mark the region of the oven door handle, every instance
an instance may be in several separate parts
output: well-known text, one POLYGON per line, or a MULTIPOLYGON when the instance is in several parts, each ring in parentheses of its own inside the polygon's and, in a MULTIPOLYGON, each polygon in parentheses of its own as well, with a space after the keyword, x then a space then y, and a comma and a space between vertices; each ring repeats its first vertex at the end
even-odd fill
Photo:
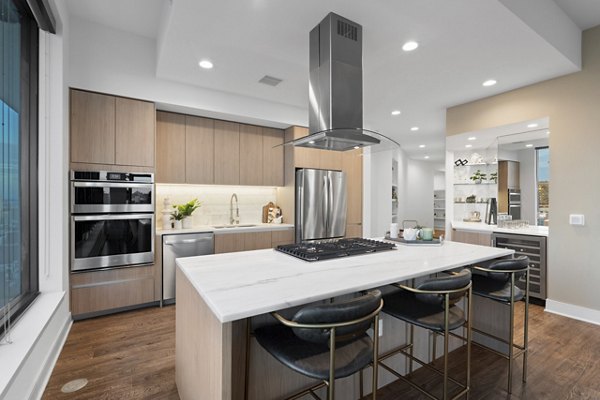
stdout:
POLYGON ((94 215, 74 216, 72 217, 74 221, 78 222, 79 221, 89 221, 112 220, 124 220, 147 219, 153 219, 155 214, 149 213, 145 214, 110 214, 94 215))
POLYGON ((104 187, 125 188, 129 187, 134 188, 142 188, 146 187, 151 189, 153 185, 152 183, 145 183, 123 182, 84 182, 74 181, 72 183, 73 187, 104 187))
POLYGON ((181 240, 175 241, 165 241, 164 244, 170 246, 176 245, 179 244, 191 244, 206 241, 210 241, 214 240, 210 237, 206 237, 208 238, 188 239, 181 240))

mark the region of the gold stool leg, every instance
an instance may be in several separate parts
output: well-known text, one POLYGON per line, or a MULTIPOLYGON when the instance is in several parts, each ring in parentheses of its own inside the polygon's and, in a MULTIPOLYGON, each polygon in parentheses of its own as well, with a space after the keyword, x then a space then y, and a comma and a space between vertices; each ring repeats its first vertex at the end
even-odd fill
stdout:
POLYGON ((251 334, 251 318, 246 318, 246 341, 245 364, 245 371, 244 394, 244 400, 248 400, 249 382, 249 376, 250 356, 251 334))
POLYGON ((469 288, 468 295, 468 300, 467 307, 468 305, 467 314, 467 367, 466 386, 467 390, 465 399, 468 400, 470 393, 471 371, 471 352, 472 330, 472 288, 469 288))
POLYGON ((328 400, 335 400, 335 350, 336 346, 335 339, 335 333, 336 329, 331 327, 330 334, 330 364, 328 392, 328 400))
POLYGON ((362 368, 359 372, 359 380, 360 378, 359 385, 359 389, 360 397, 361 399, 364 397, 363 372, 363 371, 362 368))
POLYGON ((443 394, 443 400, 447 400, 448 396, 448 364, 449 342, 449 295, 447 292, 445 295, 444 326, 444 357, 443 394))
POLYGON ((526 382, 527 367, 528 357, 528 325, 529 303, 529 286, 530 282, 529 267, 526 272, 526 287, 525 300, 524 323, 524 341, 523 348, 524 346, 523 361, 523 372, 522 381, 526 382))
POLYGON ((514 349, 513 345, 514 341, 514 310, 515 306, 514 301, 514 290, 515 278, 514 273, 511 273, 511 289, 510 312, 510 321, 509 334, 508 347, 509 345, 508 354, 508 393, 511 394, 512 392, 512 369, 514 349))
MULTIPOLYGON (((378 359, 379 353, 378 355, 379 333, 379 315, 376 315, 374 319, 374 327, 373 350, 373 362, 372 385, 372 400, 376 400, 377 396, 378 382, 378 359)), ((361 395, 362 398, 362 392, 361 395)))

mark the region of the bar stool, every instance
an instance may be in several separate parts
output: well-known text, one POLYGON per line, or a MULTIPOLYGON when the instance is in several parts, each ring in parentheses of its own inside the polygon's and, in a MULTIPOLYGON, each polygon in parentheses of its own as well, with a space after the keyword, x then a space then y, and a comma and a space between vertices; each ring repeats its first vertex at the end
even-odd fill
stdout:
POLYGON ((529 259, 525 255, 511 259, 503 259, 494 261, 485 266, 472 266, 474 270, 482 273, 474 273, 472 278, 473 286, 473 294, 510 306, 510 327, 508 340, 496 336, 472 327, 473 331, 500 341, 508 345, 508 354, 504 354, 479 343, 474 343, 499 355, 508 360, 508 393, 512 393, 512 365, 515 358, 523 355, 523 368, 522 381, 526 382, 528 347, 528 317, 529 295, 529 259), (525 299, 523 342, 522 346, 514 342, 515 302, 525 299), (524 291, 515 285, 516 281, 525 274, 526 287, 524 291))
POLYGON ((408 372, 412 372, 412 360, 443 376, 443 392, 442 399, 448 400, 448 382, 451 381, 462 389, 451 398, 455 399, 467 394, 470 389, 471 328, 471 272, 466 268, 456 274, 428 279, 414 288, 399 284, 393 284, 403 290, 384 296, 384 305, 383 312, 410 324, 410 336, 407 344, 379 356, 379 365, 397 377, 403 380, 432 399, 438 398, 387 365, 383 361, 391 356, 401 353, 410 360, 410 368, 408 372), (429 363, 420 359, 413 355, 414 339, 414 325, 444 335, 444 367, 441 371, 429 363), (466 326, 467 334, 467 367, 466 380, 464 384, 450 377, 448 371, 449 332, 466 326), (467 299, 464 311, 456 304, 466 295, 467 299))
MULTIPOLYGON (((372 399, 376 400, 378 339, 378 323, 379 313, 383 305, 380 290, 374 290, 359 297, 345 301, 307 306, 298 311, 290 321, 276 312, 271 314, 282 324, 264 326, 256 329, 254 335, 261 346, 282 364, 303 375, 323 381, 287 398, 294 399, 309 394, 318 399, 315 390, 327 386, 328 399, 333 400, 335 395, 335 379, 343 378, 360 371, 362 376, 363 369, 373 363, 373 388, 372 399), (373 338, 368 337, 367 330, 373 326, 373 338)), ((360 395, 363 396, 361 378, 360 395)), ((246 385, 246 399, 248 394, 246 385)))

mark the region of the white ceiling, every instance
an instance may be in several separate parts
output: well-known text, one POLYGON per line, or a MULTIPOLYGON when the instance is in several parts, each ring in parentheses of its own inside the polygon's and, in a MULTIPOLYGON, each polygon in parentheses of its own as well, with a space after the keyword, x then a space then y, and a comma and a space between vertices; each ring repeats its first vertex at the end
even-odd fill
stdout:
MULTIPOLYGON (((411 157, 421 159, 428 154, 432 162, 443 161, 445 154, 445 108, 576 71, 579 66, 547 39, 499 1, 461 0, 450 1, 428 0, 410 1, 382 0, 375 2, 352 0, 305 0, 296 2, 267 0, 222 0, 217 2, 202 0, 67 0, 68 11, 75 16, 158 40, 156 74, 160 78, 298 107, 308 110, 308 33, 328 12, 333 11, 363 26, 364 92, 364 109, 365 127, 393 137, 411 157), (276 88, 256 82, 267 74, 284 80, 276 88), (408 40, 417 40, 421 46, 412 53, 402 52, 401 45, 408 40), (203 58, 211 59, 216 66, 210 71, 198 69, 198 61, 203 58), (490 77, 499 81, 496 86, 485 88, 480 84, 490 77), (392 118, 390 111, 400 109, 401 115, 392 118), (419 132, 410 132, 411 126, 419 126, 419 132)), ((600 0, 555 0, 580 28, 600 23, 600 0)))

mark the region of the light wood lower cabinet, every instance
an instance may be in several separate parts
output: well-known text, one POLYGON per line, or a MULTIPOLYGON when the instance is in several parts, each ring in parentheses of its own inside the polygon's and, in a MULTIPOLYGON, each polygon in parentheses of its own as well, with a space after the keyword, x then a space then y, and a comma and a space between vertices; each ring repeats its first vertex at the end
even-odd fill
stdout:
POLYGON ((295 241, 295 231, 293 228, 291 229, 272 231, 271 234, 271 247, 275 248, 280 245, 293 244, 295 241))
POLYGON ((257 232, 231 233, 227 233, 215 234, 215 254, 263 249, 274 247, 278 245, 294 243, 294 228, 289 229, 257 232))
POLYGON ((480 232, 466 231, 452 229, 452 241, 464 243, 471 244, 486 246, 492 246, 491 233, 480 232))
POLYGON ((71 312, 75 318, 102 314, 111 310, 150 303, 155 300, 154 265, 141 266, 71 274, 70 278, 71 282, 71 312))
POLYGON ((346 237, 351 238, 362 237, 363 235, 363 229, 362 224, 347 224, 346 227, 346 237))

